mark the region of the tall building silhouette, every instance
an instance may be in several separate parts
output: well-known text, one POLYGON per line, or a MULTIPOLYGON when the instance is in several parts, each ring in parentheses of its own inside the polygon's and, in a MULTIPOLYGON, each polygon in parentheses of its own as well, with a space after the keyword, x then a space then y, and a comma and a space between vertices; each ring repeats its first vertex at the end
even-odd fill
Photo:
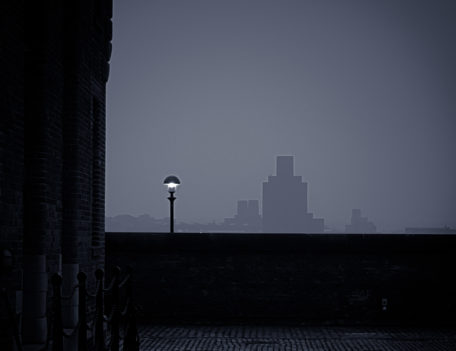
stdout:
POLYGON ((352 212, 351 221, 349 225, 346 225, 346 233, 376 233, 376 227, 373 222, 369 221, 367 217, 362 217, 361 214, 361 210, 359 209, 353 209, 352 212))
POLYGON ((302 176, 294 176, 294 163, 293 156, 277 156, 276 176, 269 176, 268 181, 263 183, 262 215, 263 219, 263 232, 288 233, 322 233, 324 230, 324 220, 313 218, 313 214, 308 212, 307 191, 307 183, 302 181, 302 176))

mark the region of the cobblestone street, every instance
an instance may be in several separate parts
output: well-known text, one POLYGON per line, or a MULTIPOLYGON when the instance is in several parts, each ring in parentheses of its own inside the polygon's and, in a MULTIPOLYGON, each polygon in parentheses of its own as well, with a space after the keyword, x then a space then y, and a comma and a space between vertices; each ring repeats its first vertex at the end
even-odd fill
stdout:
POLYGON ((456 329, 387 328, 339 327, 315 327, 251 326, 142 326, 140 330, 141 350, 146 351, 152 350, 157 351, 163 350, 188 351, 192 350, 205 351, 219 350, 278 351, 296 350, 321 351, 327 350, 344 351, 386 351, 395 350, 406 351, 410 350, 439 351, 449 351, 456 350, 456 329))

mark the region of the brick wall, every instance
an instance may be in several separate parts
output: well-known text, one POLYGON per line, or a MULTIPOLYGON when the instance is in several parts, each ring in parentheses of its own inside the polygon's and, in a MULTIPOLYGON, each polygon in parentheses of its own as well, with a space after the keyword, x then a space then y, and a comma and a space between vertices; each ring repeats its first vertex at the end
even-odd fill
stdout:
POLYGON ((21 244, 23 227, 22 220, 23 207, 22 198, 22 186, 24 175, 23 169, 24 163, 24 143, 23 139, 24 127, 23 117, 24 113, 24 98, 23 94, 24 86, 24 76, 23 71, 24 59, 23 55, 24 43, 16 39, 23 35, 22 5, 18 2, 13 6, 3 9, 0 27, 1 39, 0 63, 1 67, 11 67, 11 69, 0 69, 0 128, 0 180, 1 184, 0 191, 0 234, 2 242, 12 250, 17 259, 16 264, 20 263, 22 248, 21 244))
POLYGON ((455 263, 456 236, 398 235, 343 235, 233 234, 185 234, 107 233, 107 267, 133 265, 135 280, 134 295, 142 310, 142 318, 147 321, 188 322, 276 322, 340 324, 456 324, 456 286, 452 283, 455 263))
MULTIPOLYGON (((99 267, 104 267, 104 238, 105 88, 108 77, 112 34, 112 0, 48 2, 26 2, 20 1, 2 1, 1 14, 0 95, 0 245, 2 252, 11 252, 13 257, 13 269, 1 268, 0 286, 6 289, 13 308, 20 314, 22 309, 21 296, 26 276, 23 263, 26 257, 40 255, 45 257, 46 271, 49 275, 62 270, 62 264, 78 264, 81 270, 89 273, 89 287, 93 289, 95 281, 92 272, 99 267)), ((6 317, 3 298, 0 304, 2 327, 10 324, 6 317)))
MULTIPOLYGON (((0 129, 0 245, 2 260, 5 254, 12 254, 12 267, 6 267, 1 263, 0 268, 0 287, 10 287, 8 297, 14 306, 16 298, 15 291, 21 289, 22 266, 23 212, 24 151, 24 62, 24 42, 17 39, 24 36, 24 22, 22 1, 17 1, 5 6, 3 1, 0 6, 0 68, 0 129)), ((6 318, 6 308, 3 297, 0 302, 0 342, 5 339, 12 330, 6 318)))

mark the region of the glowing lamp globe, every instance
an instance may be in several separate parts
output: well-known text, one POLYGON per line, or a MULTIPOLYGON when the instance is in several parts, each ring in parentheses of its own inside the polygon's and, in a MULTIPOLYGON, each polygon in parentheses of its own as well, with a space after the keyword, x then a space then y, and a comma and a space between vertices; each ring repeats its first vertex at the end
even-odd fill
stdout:
POLYGON ((180 181, 177 176, 171 175, 167 177, 166 177, 164 181, 164 185, 167 186, 168 190, 170 193, 174 193, 175 192, 178 185, 180 185, 180 181))

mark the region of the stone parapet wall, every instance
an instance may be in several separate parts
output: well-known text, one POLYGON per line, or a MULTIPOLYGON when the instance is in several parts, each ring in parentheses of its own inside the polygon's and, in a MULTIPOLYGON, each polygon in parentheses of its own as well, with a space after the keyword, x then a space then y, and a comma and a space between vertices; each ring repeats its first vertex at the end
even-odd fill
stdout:
POLYGON ((452 281, 455 264, 456 235, 426 235, 290 234, 188 234, 106 233, 107 267, 132 265, 135 273, 134 295, 142 311, 143 321, 234 323, 248 322, 322 324, 456 324, 456 288, 452 281))

